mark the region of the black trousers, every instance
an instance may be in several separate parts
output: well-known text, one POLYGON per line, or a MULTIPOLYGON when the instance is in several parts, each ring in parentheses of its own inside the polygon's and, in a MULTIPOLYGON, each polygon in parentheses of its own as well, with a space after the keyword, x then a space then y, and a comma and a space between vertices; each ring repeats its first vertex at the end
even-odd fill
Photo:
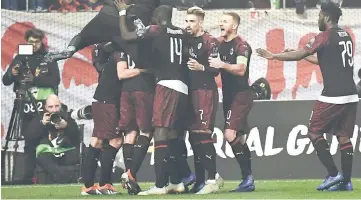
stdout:
POLYGON ((102 13, 98 13, 82 30, 79 34, 78 36, 80 36, 80 41, 78 45, 76 46, 79 50, 91 45, 106 42, 112 42, 116 36, 120 38, 119 19, 119 18, 120 17, 102 13))
POLYGON ((26 165, 23 179, 24 183, 31 183, 34 175, 34 171, 36 166, 36 148, 40 141, 38 140, 25 140, 24 154, 25 158, 25 165, 26 165))
POLYGON ((49 153, 42 153, 38 156, 37 161, 38 164, 47 172, 51 175, 54 182, 57 183, 67 183, 74 178, 73 175, 74 165, 78 164, 80 160, 79 159, 79 149, 76 149, 65 152, 65 154, 61 157, 55 157, 53 154, 49 153))
MULTIPOLYGON (((122 47, 123 43, 124 42, 120 39, 119 16, 116 16, 99 12, 82 30, 76 37, 79 36, 79 41, 75 42, 75 47, 79 50, 91 45, 106 42, 110 42, 117 43, 118 47, 122 47)), ((154 7, 146 5, 141 4, 137 4, 130 7, 127 11, 127 15, 132 16, 132 19, 138 18, 142 21, 145 26, 149 25, 154 7)))

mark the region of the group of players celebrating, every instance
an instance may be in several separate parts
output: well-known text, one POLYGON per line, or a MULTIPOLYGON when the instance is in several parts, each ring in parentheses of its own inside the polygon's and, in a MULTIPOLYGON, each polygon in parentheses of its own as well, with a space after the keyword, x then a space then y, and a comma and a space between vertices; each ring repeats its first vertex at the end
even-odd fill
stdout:
MULTIPOLYGON (((70 57, 78 50, 88 45, 98 43, 93 52, 93 62, 100 75, 92 107, 94 126, 92 138, 84 160, 83 188, 81 194, 118 194, 111 182, 111 176, 114 158, 122 145, 126 170, 120 179, 130 195, 147 195, 185 192, 190 185, 194 184, 189 193, 206 194, 218 192, 224 183, 216 168, 216 155, 212 135, 218 103, 218 91, 215 78, 220 72, 222 79, 223 106, 225 122, 224 131, 225 137, 230 145, 241 170, 242 181, 232 192, 250 192, 256 190, 251 167, 251 154, 246 142, 245 135, 249 133, 247 118, 253 104, 252 93, 248 82, 249 74, 249 64, 252 50, 249 44, 236 33, 241 19, 235 12, 226 12, 220 19, 221 37, 216 39, 203 29, 205 13, 200 7, 188 8, 185 22, 187 27, 183 29, 172 24, 172 7, 161 5, 155 0, 139 0, 134 2, 110 1, 105 1, 104 8, 72 41, 67 50, 59 53, 51 53, 47 55, 47 60, 58 60, 70 57), (154 139, 155 187, 142 192, 135 178, 146 154, 152 137, 154 139), (184 140, 184 132, 189 130, 189 138, 194 154, 195 175, 192 173, 187 163, 187 151, 184 140), (98 159, 101 163, 101 175, 99 184, 93 183, 98 159), (205 171, 209 174, 206 180, 205 171)), ((322 190, 352 190, 351 177, 353 148, 350 139, 355 121, 358 98, 356 92, 355 84, 352 80, 353 74, 352 41, 348 33, 336 25, 342 13, 340 8, 331 2, 322 5, 319 20, 319 27, 322 32, 303 49, 274 54, 262 49, 257 49, 257 53, 264 58, 289 61, 304 59, 320 65, 324 80, 325 88, 313 111, 310 121, 310 130, 309 135, 317 151, 317 155, 328 170, 329 175, 317 189, 322 190), (328 144, 322 134, 332 129, 340 141, 343 173, 339 173, 329 152, 328 144), (312 56, 316 51, 319 58, 312 56), (334 84, 335 80, 344 84, 334 84)))

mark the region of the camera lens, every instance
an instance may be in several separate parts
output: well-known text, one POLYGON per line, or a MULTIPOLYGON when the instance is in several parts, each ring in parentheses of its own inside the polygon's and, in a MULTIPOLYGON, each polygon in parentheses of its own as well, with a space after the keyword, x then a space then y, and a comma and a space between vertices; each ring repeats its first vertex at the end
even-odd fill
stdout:
POLYGON ((52 115, 51 113, 50 120, 52 123, 57 123, 61 121, 61 118, 59 114, 57 113, 53 113, 52 115))

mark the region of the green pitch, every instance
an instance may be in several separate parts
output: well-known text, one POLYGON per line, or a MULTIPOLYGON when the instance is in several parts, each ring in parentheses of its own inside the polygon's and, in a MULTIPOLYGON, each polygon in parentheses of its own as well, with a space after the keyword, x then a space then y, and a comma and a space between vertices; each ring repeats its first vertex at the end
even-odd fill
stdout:
MULTIPOLYGON (((88 196, 80 196, 81 185, 47 185, 25 186, 3 186, 1 190, 1 198, 5 199, 82 199, 86 198, 93 199, 162 199, 312 199, 361 199, 361 179, 353 179, 354 192, 338 192, 316 191, 316 187, 321 183, 321 180, 296 180, 294 181, 284 180, 256 181, 256 191, 251 193, 229 193, 228 191, 236 187, 239 182, 230 181, 226 182, 224 186, 219 193, 207 195, 197 195, 191 194, 155 196, 129 196, 124 189, 120 189, 120 185, 115 185, 122 193, 121 195, 105 196, 106 195, 88 196)), ((143 189, 147 189, 153 185, 149 183, 142 183, 141 186, 143 189)))

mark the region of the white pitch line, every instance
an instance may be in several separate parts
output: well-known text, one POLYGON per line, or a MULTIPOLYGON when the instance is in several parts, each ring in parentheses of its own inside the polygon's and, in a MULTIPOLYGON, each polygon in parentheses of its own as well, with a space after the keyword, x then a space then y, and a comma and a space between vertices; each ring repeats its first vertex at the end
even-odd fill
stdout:
MULTIPOLYGON (((83 185, 81 184, 64 184, 58 185, 54 184, 44 185, 38 185, 34 184, 36 185, 22 185, 6 186, 2 186, 0 187, 5 189, 12 188, 41 188, 60 187, 78 187, 83 185)), ((319 182, 323 180, 319 179, 313 179, 305 180, 307 179, 301 180, 303 179, 299 180, 257 180, 254 182, 259 183, 280 182, 287 183, 306 182, 319 182)), ((239 181, 225 181, 225 183, 233 184, 237 184, 241 182, 239 181)), ((151 185, 154 183, 148 182, 138 182, 141 184, 151 185)), ((352 182, 361 182, 361 179, 353 179, 352 182)), ((113 184, 116 185, 122 185, 120 184, 113 184)))

